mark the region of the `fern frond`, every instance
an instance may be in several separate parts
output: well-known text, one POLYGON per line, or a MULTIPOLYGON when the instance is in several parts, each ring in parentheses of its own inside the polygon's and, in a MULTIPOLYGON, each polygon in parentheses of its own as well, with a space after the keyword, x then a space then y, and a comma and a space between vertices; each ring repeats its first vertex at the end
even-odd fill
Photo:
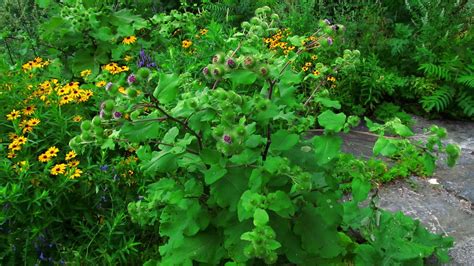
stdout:
POLYGON ((446 80, 450 80, 451 78, 451 76, 449 70, 441 66, 439 66, 429 63, 425 63, 420 65, 419 70, 423 70, 426 75, 437 78, 446 80))
POLYGON ((429 112, 430 111, 434 109, 438 112, 445 110, 452 101, 454 92, 448 87, 440 87, 435 91, 434 91, 432 95, 428 96, 425 96, 421 98, 420 102, 425 110, 429 112))
POLYGON ((474 74, 467 74, 459 77, 456 81, 465 85, 469 87, 474 89, 474 74))
POLYGON ((457 99, 457 103, 459 107, 463 110, 463 113, 469 117, 474 117, 474 93, 462 92, 458 95, 457 99))

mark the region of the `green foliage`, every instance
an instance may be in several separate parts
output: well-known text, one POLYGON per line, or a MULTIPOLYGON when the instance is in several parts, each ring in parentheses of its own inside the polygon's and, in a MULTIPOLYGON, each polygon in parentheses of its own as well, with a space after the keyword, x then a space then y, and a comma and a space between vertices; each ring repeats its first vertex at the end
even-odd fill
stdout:
POLYGON ((434 91, 432 95, 427 96, 423 97, 420 101, 421 102, 423 107, 426 111, 430 111, 434 109, 438 112, 445 110, 448 107, 452 100, 454 94, 451 88, 449 87, 442 87, 435 91, 434 91))
MULTIPOLYGON (((363 59, 359 50, 345 48, 344 26, 330 21, 314 22, 314 15, 366 14, 375 24, 388 9, 379 2, 372 7, 369 2, 291 1, 287 3, 275 1, 202 1, 205 12, 187 1, 180 1, 182 12, 156 13, 156 1, 38 1, 27 4, 43 12, 34 33, 27 39, 47 55, 50 60, 40 58, 10 67, 5 62, 15 57, 15 53, 0 55, 0 116, 11 117, 21 108, 20 117, 1 122, 0 167, 1 172, 0 201, 3 211, 0 217, 0 261, 4 264, 131 264, 161 265, 226 264, 330 265, 337 264, 418 264, 433 254, 443 261, 453 240, 430 233, 417 222, 404 215, 385 212, 375 207, 375 196, 369 198, 372 185, 412 174, 431 175, 438 155, 446 153, 448 165, 452 167, 460 155, 459 147, 441 142, 447 135, 446 130, 435 126, 426 131, 426 141, 412 141, 413 131, 404 123, 410 120, 397 105, 384 103, 388 98, 395 97, 412 85, 419 85, 411 100, 428 99, 454 84, 470 87, 471 69, 464 70, 465 56, 452 60, 448 56, 436 61, 437 49, 417 49, 421 68, 411 65, 399 69, 388 69, 379 57, 384 51, 402 57, 415 45, 409 40, 420 30, 404 21, 395 25, 394 34, 387 44, 367 49, 374 55, 363 59), (365 161, 342 152, 343 139, 337 134, 350 132, 360 121, 359 115, 374 110, 383 125, 366 118, 367 125, 377 140, 373 148, 374 157, 365 161), (57 157, 43 163, 37 153, 55 144, 63 157, 67 144, 79 155, 82 173, 74 177, 70 171, 80 169, 57 157), (28 137, 27 143, 18 151, 9 139, 8 132, 28 137), (28 116, 40 119, 40 128, 25 131, 28 116), (299 35, 293 35, 277 28, 283 24, 292 26, 299 35), (27 115, 23 109, 34 102, 37 112, 27 115), (265 3, 282 12, 288 6, 288 14, 276 15, 265 3), (68 172, 53 174, 61 161, 68 172), (78 113, 84 117, 81 124, 69 120, 78 113), (315 128, 320 135, 307 138, 307 131, 315 128), (215 21, 238 24, 246 18, 238 29, 215 21), (66 103, 65 96, 72 96, 74 105, 66 103), (278 43, 279 50, 261 40, 278 43), (90 95, 82 100, 73 93, 90 95)), ((447 99, 435 99, 425 104, 427 109, 441 111, 456 102, 468 114, 472 112, 470 91, 456 88, 447 99)), ((7 29, 5 45, 10 44, 13 32, 25 35, 26 29, 7 29)), ((377 42, 365 34, 361 46, 377 42)), ((374 31, 384 34, 386 29, 382 22, 374 31)), ((14 8, 10 10, 23 14, 28 10, 14 8)), ((178 4, 167 1, 164 9, 178 4)))

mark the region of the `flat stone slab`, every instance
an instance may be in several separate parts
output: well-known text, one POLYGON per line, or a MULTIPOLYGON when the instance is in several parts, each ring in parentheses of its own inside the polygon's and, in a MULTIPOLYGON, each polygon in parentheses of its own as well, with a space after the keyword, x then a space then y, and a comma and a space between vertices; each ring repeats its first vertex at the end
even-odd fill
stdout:
MULTIPOLYGON (((455 237, 455 246, 449 251, 452 258, 450 265, 474 265, 474 209, 473 205, 474 199, 474 122, 435 120, 428 120, 414 116, 415 125, 413 128, 416 135, 414 139, 424 139, 423 130, 434 124, 448 129, 448 137, 445 143, 457 143, 461 148, 462 154, 456 166, 452 168, 447 167, 444 157, 437 161, 438 167, 433 177, 427 178, 414 177, 404 180, 399 180, 383 185, 379 192, 379 207, 391 211, 400 211, 422 222, 430 231, 455 237)), ((350 133, 341 135, 344 140, 343 150, 363 158, 370 158, 372 154, 372 148, 377 138, 359 133, 350 133)), ((361 131, 369 131, 362 125, 355 129, 361 131)))

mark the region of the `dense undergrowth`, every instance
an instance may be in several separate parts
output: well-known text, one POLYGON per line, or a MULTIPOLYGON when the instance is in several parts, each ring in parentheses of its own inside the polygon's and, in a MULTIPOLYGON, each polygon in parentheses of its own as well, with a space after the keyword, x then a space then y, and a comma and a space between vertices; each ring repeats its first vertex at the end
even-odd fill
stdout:
POLYGON ((473 118, 472 52, 467 45, 472 39, 468 2, 405 1, 397 12, 382 4, 350 5, 344 0, 337 5, 313 1, 289 1, 279 5, 272 1, 251 1, 244 8, 235 1, 189 3, 136 1, 3 1, 0 11, 1 19, 0 89, 0 171, 0 260, 4 265, 29 264, 71 264, 224 265, 292 264, 301 265, 420 265, 431 255, 445 263, 453 239, 428 232, 419 222, 401 213, 391 213, 377 208, 377 185, 408 175, 430 176, 433 172, 438 155, 445 153, 452 167, 461 152, 456 145, 442 143, 448 132, 434 125, 425 131, 426 141, 415 141, 405 103, 415 107, 410 110, 432 116, 449 115, 464 119, 473 118), (343 134, 348 133, 363 120, 376 140, 370 161, 341 152, 343 134), (431 19, 441 9, 447 15, 431 19))

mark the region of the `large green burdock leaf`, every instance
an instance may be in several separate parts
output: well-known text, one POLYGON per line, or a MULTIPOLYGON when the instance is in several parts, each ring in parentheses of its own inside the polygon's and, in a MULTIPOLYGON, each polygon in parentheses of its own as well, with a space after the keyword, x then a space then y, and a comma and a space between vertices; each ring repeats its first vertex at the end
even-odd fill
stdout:
POLYGON ((298 142, 300 137, 296 134, 291 134, 289 133, 285 130, 280 130, 271 135, 271 141, 270 150, 275 151, 286 151, 290 149, 295 146, 298 142))
POLYGON ((99 73, 100 65, 108 63, 109 59, 109 47, 105 45, 100 45, 96 50, 90 49, 84 49, 76 51, 73 57, 71 66, 73 73, 77 74, 78 73, 86 69, 91 69, 93 73, 99 73))
POLYGON ((202 232, 192 237, 185 237, 181 244, 168 250, 165 254, 162 253, 163 257, 161 262, 159 265, 165 266, 184 265, 193 265, 193 261, 202 263, 208 265, 219 265, 225 254, 225 251, 221 244, 222 242, 222 237, 218 232, 212 231, 205 231, 207 232, 202 232))
POLYGON ((323 212, 319 211, 315 207, 307 206, 303 210, 300 216, 296 220, 294 228, 294 232, 301 237, 302 245, 303 249, 307 251, 309 254, 321 256, 323 258, 334 258, 345 250, 341 247, 339 243, 339 238, 337 228, 338 224, 327 224, 325 219, 323 218, 324 214, 323 212))
POLYGON ((227 172, 227 170, 221 166, 217 164, 213 164, 209 169, 204 172, 205 182, 208 186, 209 185, 214 183, 224 176, 227 172))
POLYGON ((158 138, 161 132, 160 129, 160 121, 149 121, 150 119, 157 118, 157 114, 153 115, 150 115, 143 119, 143 121, 139 120, 136 120, 132 122, 126 122, 122 127, 120 131, 120 135, 124 138, 132 142, 141 142, 146 140, 158 138))
POLYGON ((91 32, 91 36, 101 41, 106 41, 104 42, 112 41, 112 40, 115 36, 112 32, 112 30, 108 27, 101 27, 91 32))
POLYGON ((253 84, 256 80, 258 76, 255 72, 248 70, 236 70, 238 71, 234 71, 229 74, 229 77, 234 87, 235 87, 239 85, 246 85, 253 84))
POLYGON ((343 127, 346 119, 346 115, 343 113, 339 113, 337 114, 331 111, 332 110, 327 110, 319 115, 318 117, 318 121, 321 126, 325 128, 325 130, 333 132, 340 132, 343 127))
POLYGON ((163 104, 169 103, 176 99, 178 94, 178 88, 180 84, 181 80, 179 76, 175 74, 170 74, 160 73, 159 76, 159 82, 157 86, 154 91, 153 96, 158 99, 161 103, 165 103, 163 104))
POLYGON ((219 206, 223 208, 228 208, 232 212, 236 211, 238 203, 243 192, 247 190, 249 177, 251 169, 247 168, 230 168, 225 176, 224 176, 210 186, 211 197, 210 200, 214 202, 219 206))
POLYGON ((313 141, 316 156, 318 164, 322 165, 327 163, 337 156, 340 152, 342 144, 342 139, 337 136, 331 136, 323 135, 321 136, 316 136, 313 141))
POLYGON ((376 156, 380 154, 382 154, 384 156, 390 156, 394 154, 398 149, 396 145, 391 140, 384 137, 379 137, 375 144, 374 145, 373 150, 373 154, 376 156))

